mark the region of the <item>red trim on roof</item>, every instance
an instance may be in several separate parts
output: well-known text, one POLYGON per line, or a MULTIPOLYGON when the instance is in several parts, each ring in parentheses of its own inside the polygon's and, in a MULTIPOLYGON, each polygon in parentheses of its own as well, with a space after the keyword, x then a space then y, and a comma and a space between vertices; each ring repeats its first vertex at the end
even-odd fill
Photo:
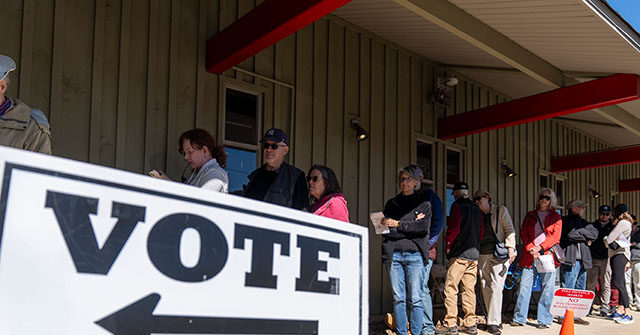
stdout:
POLYGON ((637 179, 632 179, 620 180, 619 183, 618 188, 619 192, 623 192, 640 191, 640 178, 635 178, 637 179))
POLYGON ((550 162, 551 172, 560 172, 594 168, 628 164, 640 162, 640 145, 638 146, 633 146, 600 151, 565 156, 553 157, 550 162))
POLYGON ((438 137, 442 139, 448 139, 507 127, 579 112, 634 100, 640 98, 640 77, 634 74, 616 74, 611 76, 590 81, 502 103, 452 116, 442 118, 438 120, 438 137))
POLYGON ((206 60, 206 68, 208 72, 220 74, 237 64, 321 18, 352 0, 267 0, 207 41, 206 60))

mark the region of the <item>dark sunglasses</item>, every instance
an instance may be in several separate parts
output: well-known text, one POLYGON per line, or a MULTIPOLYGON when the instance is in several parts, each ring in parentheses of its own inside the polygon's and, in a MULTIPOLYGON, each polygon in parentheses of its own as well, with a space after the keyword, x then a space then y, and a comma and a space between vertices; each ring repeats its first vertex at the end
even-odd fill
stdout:
POLYGON ((271 148, 273 150, 277 150, 280 146, 279 144, 275 143, 269 144, 271 143, 263 142, 262 145, 263 149, 266 149, 271 148))
POLYGON ((313 181, 314 183, 318 181, 321 177, 315 176, 307 176, 307 182, 313 181))
POLYGON ((484 197, 482 196, 478 196, 474 198, 473 201, 475 202, 479 201, 484 197))
POLYGON ((539 200, 545 200, 550 201, 551 199, 551 197, 549 196, 544 195, 540 195, 539 198, 539 200))
POLYGON ((611 214, 608 212, 600 212, 599 215, 604 216, 608 216, 611 214))

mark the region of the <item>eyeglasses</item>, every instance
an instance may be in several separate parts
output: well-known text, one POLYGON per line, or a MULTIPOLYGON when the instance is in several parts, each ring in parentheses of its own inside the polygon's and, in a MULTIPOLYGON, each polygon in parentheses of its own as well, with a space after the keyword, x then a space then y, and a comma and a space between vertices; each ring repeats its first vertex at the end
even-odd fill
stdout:
POLYGON ((408 181, 409 181, 413 178, 407 177, 399 177, 398 180, 400 183, 408 181))
POLYGON ((322 177, 314 176, 307 176, 307 182, 313 181, 314 183, 319 181, 318 180, 322 177))
POLYGON ((599 215, 602 216, 608 216, 611 214, 608 212, 600 212, 599 215))
POLYGON ((479 201, 486 196, 478 196, 473 199, 475 203, 476 202, 479 201))
POLYGON ((550 201, 551 199, 551 197, 546 195, 540 195, 539 198, 539 200, 543 200, 550 201))
POLYGON ((276 143, 271 143, 263 142, 262 145, 263 149, 266 149, 271 148, 273 150, 277 150, 277 149, 282 146, 276 143))

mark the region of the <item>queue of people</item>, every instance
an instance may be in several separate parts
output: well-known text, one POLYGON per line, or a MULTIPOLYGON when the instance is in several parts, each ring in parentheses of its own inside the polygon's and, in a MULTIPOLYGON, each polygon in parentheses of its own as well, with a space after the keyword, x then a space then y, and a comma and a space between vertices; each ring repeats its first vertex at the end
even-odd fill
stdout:
MULTIPOLYGON (((503 289, 510 265, 516 261, 516 230, 507 207, 499 204, 487 190, 478 189, 470 200, 469 185, 458 181, 453 187, 454 200, 447 219, 444 240, 448 263, 444 286, 444 302, 446 313, 443 324, 435 325, 429 283, 430 271, 436 256, 436 245, 444 229, 445 221, 442 202, 434 192, 423 184, 424 177, 420 166, 410 165, 399 170, 396 180, 400 193, 386 202, 381 223, 390 229, 382 238, 382 260, 390 279, 398 335, 459 334, 477 334, 479 326, 476 314, 476 282, 480 284, 486 319, 483 329, 491 334, 501 334, 503 289), (458 306, 459 286, 463 316, 459 319, 458 306)), ((569 215, 561 217, 556 208, 558 198, 551 188, 541 188, 535 208, 526 214, 520 229, 522 248, 518 266, 522 272, 511 326, 520 327, 527 323, 532 288, 536 279, 540 278, 542 292, 537 305, 537 328, 547 329, 553 321, 550 307, 555 289, 556 271, 559 267, 561 287, 597 291, 595 303, 601 306, 595 313, 623 324, 634 323, 629 311, 640 308, 640 230, 636 219, 625 204, 619 204, 612 209, 607 205, 600 206, 597 220, 591 223, 584 219, 585 203, 577 199, 568 204, 569 215), (619 298, 616 306, 610 306, 612 290, 617 290, 619 298)), ((314 164, 305 176, 303 171, 284 162, 289 150, 289 137, 282 129, 272 128, 267 131, 261 141, 264 164, 252 172, 243 188, 242 196, 300 210, 349 223, 347 203, 336 175, 330 167, 314 164)), ((0 144, 51 155, 51 134, 46 116, 41 111, 31 108, 19 100, 4 95, 10 83, 8 75, 17 68, 11 57, 0 55, 0 144)), ((188 179, 183 177, 183 183, 217 192, 229 193, 229 178, 226 171, 227 155, 223 146, 217 146, 212 135, 205 130, 196 128, 182 133, 179 139, 179 151, 193 171, 188 179)), ((162 170, 154 170, 149 173, 156 178, 171 180, 162 170)), ((576 317, 576 324, 589 325, 588 321, 576 317)))

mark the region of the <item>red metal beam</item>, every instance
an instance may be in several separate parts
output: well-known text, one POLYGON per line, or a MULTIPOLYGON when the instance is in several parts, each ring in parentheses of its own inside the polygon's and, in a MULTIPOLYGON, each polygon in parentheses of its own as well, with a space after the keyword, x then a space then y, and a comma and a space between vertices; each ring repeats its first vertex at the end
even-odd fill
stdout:
POLYGON ((634 179, 620 180, 619 183, 618 191, 621 192, 625 192, 640 191, 640 178, 638 178, 634 179))
POLYGON ((220 74, 239 63, 313 22, 328 14, 352 0, 267 0, 207 41, 206 58, 206 68, 208 72, 220 74))
POLYGON ((555 117, 634 100, 640 98, 640 77, 634 74, 616 74, 606 77, 526 97, 444 118, 438 119, 438 137, 442 139, 448 139, 512 126, 555 117))
POLYGON ((594 168, 636 163, 640 162, 640 145, 636 146, 632 146, 607 150, 597 151, 565 156, 555 157, 551 158, 550 166, 552 172, 560 172, 594 168))

